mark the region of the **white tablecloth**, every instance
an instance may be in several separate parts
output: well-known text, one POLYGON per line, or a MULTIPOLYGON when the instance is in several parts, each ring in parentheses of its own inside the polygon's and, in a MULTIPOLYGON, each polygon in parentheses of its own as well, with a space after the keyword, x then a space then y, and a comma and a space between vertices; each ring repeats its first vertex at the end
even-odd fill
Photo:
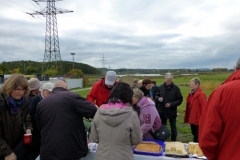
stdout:
MULTIPOLYGON (((175 160, 179 159, 184 160, 198 160, 194 158, 185 158, 177 157, 177 158, 162 156, 149 156, 134 154, 134 160, 175 160)), ((79 159, 82 160, 94 160, 95 152, 89 152, 87 156, 83 158, 79 159)), ((39 156, 36 160, 40 160, 39 156)))

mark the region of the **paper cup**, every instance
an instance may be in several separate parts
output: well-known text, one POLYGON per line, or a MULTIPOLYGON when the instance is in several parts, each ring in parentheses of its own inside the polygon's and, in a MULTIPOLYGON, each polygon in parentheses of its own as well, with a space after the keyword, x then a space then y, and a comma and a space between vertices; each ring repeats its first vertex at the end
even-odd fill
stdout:
POLYGON ((24 144, 31 144, 32 142, 32 134, 24 134, 24 144))

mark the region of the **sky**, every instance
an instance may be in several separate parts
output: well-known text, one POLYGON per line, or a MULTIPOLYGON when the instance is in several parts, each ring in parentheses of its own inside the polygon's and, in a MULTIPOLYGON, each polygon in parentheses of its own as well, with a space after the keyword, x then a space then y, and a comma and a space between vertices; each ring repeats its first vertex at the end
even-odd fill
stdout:
MULTIPOLYGON (((57 8, 72 10, 73 13, 57 14, 58 33, 61 59, 65 61, 73 61, 73 57, 69 53, 75 53, 74 62, 84 63, 99 68, 104 67, 112 69, 124 68, 135 69, 139 68, 148 69, 168 69, 187 68, 191 69, 202 68, 227 68, 232 69, 240 55, 240 0, 220 0, 216 1, 204 0, 183 0, 179 1, 175 0, 100 0, 65 0, 54 3, 57 8)), ((46 18, 40 15, 33 17, 26 13, 32 13, 40 10, 46 7, 47 2, 38 2, 38 4, 31 0, 0 0, 0 64, 4 61, 9 61, 28 60, 42 62, 44 57, 45 49, 45 28, 46 18)))

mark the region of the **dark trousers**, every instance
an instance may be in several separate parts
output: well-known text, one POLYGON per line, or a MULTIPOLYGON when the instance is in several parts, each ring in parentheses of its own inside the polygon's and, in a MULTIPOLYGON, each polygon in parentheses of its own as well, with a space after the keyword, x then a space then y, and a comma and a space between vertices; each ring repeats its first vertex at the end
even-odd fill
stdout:
POLYGON ((191 129, 193 137, 193 142, 198 142, 198 134, 199 126, 197 125, 192 125, 191 123, 191 129))
MULTIPOLYGON (((176 141, 177 135, 176 120, 176 118, 172 118, 174 119, 169 119, 171 130, 171 141, 176 141)), ((163 117, 165 116, 160 116, 161 118, 162 123, 164 125, 168 124, 167 123, 167 118, 162 118, 163 117)))
MULTIPOLYGON (((23 140, 22 140, 14 147, 13 151, 17 158, 17 160, 28 160, 30 152, 30 145, 24 145, 23 140)), ((0 157, 0 160, 4 160, 6 158, 4 157, 0 157)))

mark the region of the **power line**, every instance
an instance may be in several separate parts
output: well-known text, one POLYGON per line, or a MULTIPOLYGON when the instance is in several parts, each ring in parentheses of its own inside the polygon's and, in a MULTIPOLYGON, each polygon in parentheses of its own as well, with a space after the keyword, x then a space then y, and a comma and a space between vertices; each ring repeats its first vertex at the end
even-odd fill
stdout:
POLYGON ((21 10, 17 9, 5 4, 0 2, 0 4, 4 5, 8 7, 12 8, 21 12, 28 13, 21 10))
MULTIPOLYGON (((67 35, 67 33, 62 30, 63 31, 59 32, 59 33, 63 34, 64 38, 65 36, 66 38, 74 47, 71 47, 67 42, 62 39, 60 40, 62 41, 66 44, 67 44, 68 47, 70 47, 70 49, 79 49, 83 50, 84 49, 80 47, 76 47, 78 46, 77 42, 75 42, 75 41, 71 39, 71 37, 67 35)), ((9 5, 5 4, 1 2, 0 3, 1 4, 11 8, 19 11, 24 13, 28 15, 31 15, 31 17, 32 17, 39 22, 45 27, 45 24, 44 24, 40 21, 35 17, 36 15, 34 16, 32 15, 27 12, 25 12, 21 10, 15 8, 9 5)), ((32 10, 32 9, 18 3, 11 0, 8 1, 10 1, 24 7, 29 9, 32 10)), ((41 17, 37 15, 37 17, 38 18, 41 20, 43 19, 40 18, 41 17)), ((38 3, 37 4, 42 8, 38 3)), ((33 20, 31 19, 27 17, 28 19, 33 20)))

